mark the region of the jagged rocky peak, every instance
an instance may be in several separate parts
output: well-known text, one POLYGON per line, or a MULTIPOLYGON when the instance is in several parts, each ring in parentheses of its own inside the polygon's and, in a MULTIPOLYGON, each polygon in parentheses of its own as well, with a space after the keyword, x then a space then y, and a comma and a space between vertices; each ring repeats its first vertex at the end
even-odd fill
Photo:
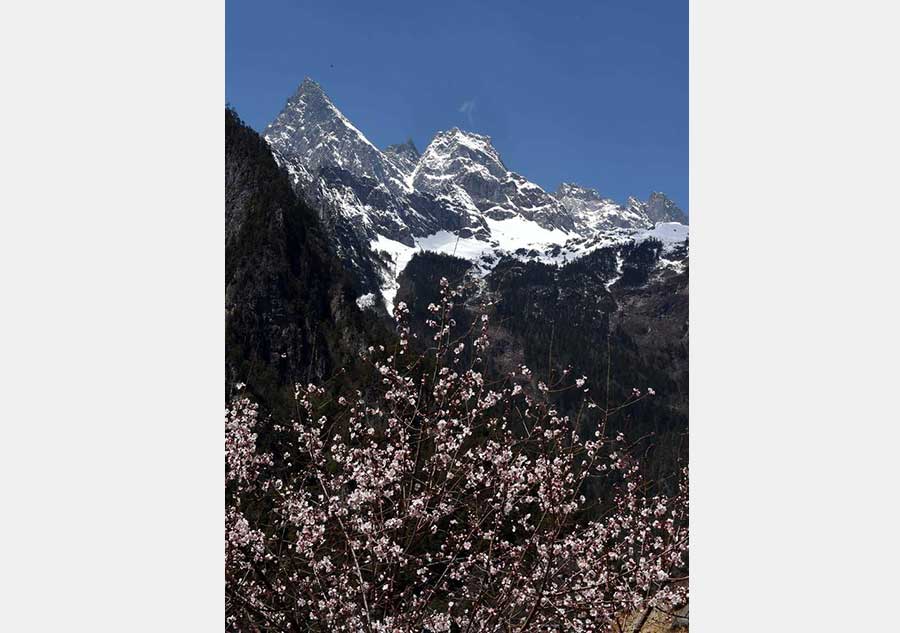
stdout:
POLYGON ((688 219, 685 213, 671 200, 665 194, 658 192, 652 192, 646 206, 646 213, 653 222, 677 222, 683 224, 688 224, 688 219))
POLYGON ((415 176, 415 185, 426 190, 440 188, 448 176, 477 172, 484 178, 499 180, 506 177, 508 171, 500 158, 499 154, 492 144, 490 137, 461 130, 455 127, 450 130, 439 132, 429 144, 419 161, 415 176))
POLYGON ((586 201, 600 201, 604 199, 596 189, 584 187, 574 183, 561 183, 554 195, 559 199, 571 198, 586 201))
POLYGON ((376 180, 392 190, 408 190, 403 173, 352 124, 334 104, 317 83, 306 77, 275 120, 265 128, 264 137, 282 161, 287 163, 288 171, 307 173, 314 178, 323 167, 338 167, 358 178, 366 178, 376 180))
POLYGON ((585 233, 613 229, 642 229, 651 228, 653 224, 637 200, 637 206, 623 206, 608 198, 604 198, 597 190, 572 183, 563 183, 557 190, 555 196, 571 216, 578 232, 585 233))
POLYGON ((672 201, 664 193, 653 192, 647 202, 639 200, 633 196, 629 197, 626 203, 625 208, 632 212, 646 216, 649 222, 653 224, 664 222, 675 222, 687 225, 688 219, 685 213, 672 201))
POLYGON ((420 157, 420 153, 411 138, 404 143, 391 145, 386 148, 383 152, 407 175, 412 175, 418 163, 420 157))
POLYGON ((413 186, 418 190, 425 191, 457 201, 461 206, 469 207, 494 220, 503 220, 519 216, 536 222, 544 228, 572 230, 574 226, 560 203, 536 184, 508 169, 488 136, 465 131, 455 128, 438 133, 425 150, 413 175, 413 186))
POLYGON ((646 203, 633 196, 629 196, 626 201, 625 208, 632 210, 636 212, 644 213, 646 203))
POLYGON ((309 77, 305 77, 289 101, 289 103, 301 103, 313 110, 336 110, 334 105, 319 84, 309 77))

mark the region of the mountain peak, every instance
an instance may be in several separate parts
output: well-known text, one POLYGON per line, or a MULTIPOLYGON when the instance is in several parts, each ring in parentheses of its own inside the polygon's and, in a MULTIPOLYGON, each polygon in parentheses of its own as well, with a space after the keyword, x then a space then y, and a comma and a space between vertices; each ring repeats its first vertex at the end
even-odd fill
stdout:
POLYGON ((336 167, 359 177, 373 179, 397 190, 405 189, 404 175, 334 104, 318 83, 307 76, 273 122, 268 125, 264 133, 265 140, 283 157, 290 157, 294 171, 314 176, 324 167, 336 167))
POLYGON ((574 225, 559 202, 540 187, 508 169, 488 136, 454 128, 437 133, 423 153, 412 176, 412 185, 416 189, 449 199, 466 213, 499 221, 517 217, 534 222, 545 230, 560 229, 565 231, 573 229, 574 225))
POLYGON ((558 199, 565 198, 574 198, 587 201, 601 201, 603 199, 599 192, 595 189, 582 186, 575 183, 561 183, 558 188, 555 195, 558 199))
POLYGON ((306 76, 298 87, 298 91, 314 91, 323 92, 322 88, 318 83, 308 76, 306 76))
POLYGON ((337 110, 327 95, 319 84, 309 77, 305 77, 289 100, 288 104, 296 104, 300 102, 312 105, 314 104, 320 107, 324 105, 332 109, 337 110))
POLYGON ((461 129, 455 126, 449 130, 441 131, 436 134, 435 139, 439 138, 454 139, 460 142, 471 141, 475 141, 492 146, 492 140, 490 136, 461 129))
POLYGON ((447 161, 462 160, 472 161, 485 167, 496 175, 505 174, 507 170, 489 136, 466 131, 454 126, 449 130, 438 132, 428 146, 423 154, 423 159, 432 162, 442 163, 447 161))
POLYGON ((688 219, 685 213, 670 199, 663 192, 652 192, 648 200, 646 211, 651 220, 655 222, 678 222, 682 224, 688 224, 688 219))
POLYGON ((319 84, 309 77, 306 77, 288 100, 283 110, 269 126, 266 131, 266 137, 271 128, 280 122, 286 122, 295 128, 297 123, 304 124, 310 122, 325 124, 327 122, 353 127, 346 118, 334 104, 319 84))

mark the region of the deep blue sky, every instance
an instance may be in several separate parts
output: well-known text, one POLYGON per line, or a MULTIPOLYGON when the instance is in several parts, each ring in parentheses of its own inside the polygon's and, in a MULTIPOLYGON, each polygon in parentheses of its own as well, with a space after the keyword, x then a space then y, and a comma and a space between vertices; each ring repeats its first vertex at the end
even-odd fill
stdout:
POLYGON ((226 0, 226 97, 245 121, 260 131, 274 118, 306 75, 316 80, 344 114, 380 148, 412 137, 421 152, 437 131, 455 126, 491 136, 508 167, 551 191, 565 180, 597 188, 601 193, 622 201, 630 194, 645 199, 652 190, 664 191, 687 212, 688 208, 688 1, 680 0, 427 2, 419 1, 226 0))

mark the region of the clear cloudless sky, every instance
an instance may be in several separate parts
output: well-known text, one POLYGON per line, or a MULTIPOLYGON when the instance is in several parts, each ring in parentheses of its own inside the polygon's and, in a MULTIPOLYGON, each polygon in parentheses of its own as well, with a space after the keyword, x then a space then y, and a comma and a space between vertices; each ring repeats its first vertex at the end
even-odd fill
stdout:
POLYGON ((688 0, 458 1, 226 0, 226 98, 248 124, 260 131, 275 117, 306 75, 317 81, 340 110, 379 148, 412 138, 421 152, 436 132, 455 126, 491 136, 507 167, 552 191, 562 182, 577 182, 622 202, 630 194, 646 199, 651 191, 663 191, 688 212, 688 0))

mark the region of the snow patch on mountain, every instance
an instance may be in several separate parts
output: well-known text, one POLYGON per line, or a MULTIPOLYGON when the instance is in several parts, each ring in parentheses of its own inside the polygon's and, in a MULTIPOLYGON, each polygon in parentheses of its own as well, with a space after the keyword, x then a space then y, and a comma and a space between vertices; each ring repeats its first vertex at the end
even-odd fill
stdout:
POLYGON ((685 242, 689 236, 689 226, 676 222, 661 222, 656 224, 653 229, 642 231, 636 234, 635 238, 636 242, 642 242, 648 239, 655 239, 663 243, 664 249, 670 249, 675 245, 685 242))
POLYGON ((376 304, 377 300, 374 293, 367 293, 359 297, 358 297, 356 301, 357 305, 361 310, 373 308, 376 304))
POLYGON ((507 251, 514 251, 520 248, 528 249, 551 244, 564 244, 573 237, 573 233, 556 228, 550 229, 544 227, 533 221, 528 220, 520 216, 514 216, 503 220, 485 219, 491 231, 491 236, 500 248, 507 251))
POLYGON ((615 273, 604 285, 607 291, 609 291, 612 285, 618 281, 622 276, 623 272, 624 258, 620 252, 616 252, 616 264, 615 273))
MULTIPOLYGON (((474 264, 473 272, 482 277, 488 275, 503 257, 511 257, 525 261, 531 260, 553 265, 562 265, 602 248, 620 247, 630 243, 639 243, 652 238, 663 243, 663 253, 670 253, 688 238, 688 227, 677 223, 660 223, 652 229, 637 231, 616 230, 605 233, 588 242, 580 239, 576 234, 558 229, 548 229, 521 217, 502 220, 486 219, 490 232, 490 238, 464 237, 456 232, 443 230, 427 236, 414 238, 414 246, 409 246, 378 234, 371 244, 371 249, 386 258, 380 289, 388 312, 392 314, 394 299, 399 286, 399 276, 417 252, 431 252, 449 255, 468 260, 474 264)), ((663 258, 659 265, 670 267, 680 273, 683 269, 683 262, 663 258)), ((606 283, 608 289, 622 274, 622 255, 617 253, 617 274, 606 283)))

